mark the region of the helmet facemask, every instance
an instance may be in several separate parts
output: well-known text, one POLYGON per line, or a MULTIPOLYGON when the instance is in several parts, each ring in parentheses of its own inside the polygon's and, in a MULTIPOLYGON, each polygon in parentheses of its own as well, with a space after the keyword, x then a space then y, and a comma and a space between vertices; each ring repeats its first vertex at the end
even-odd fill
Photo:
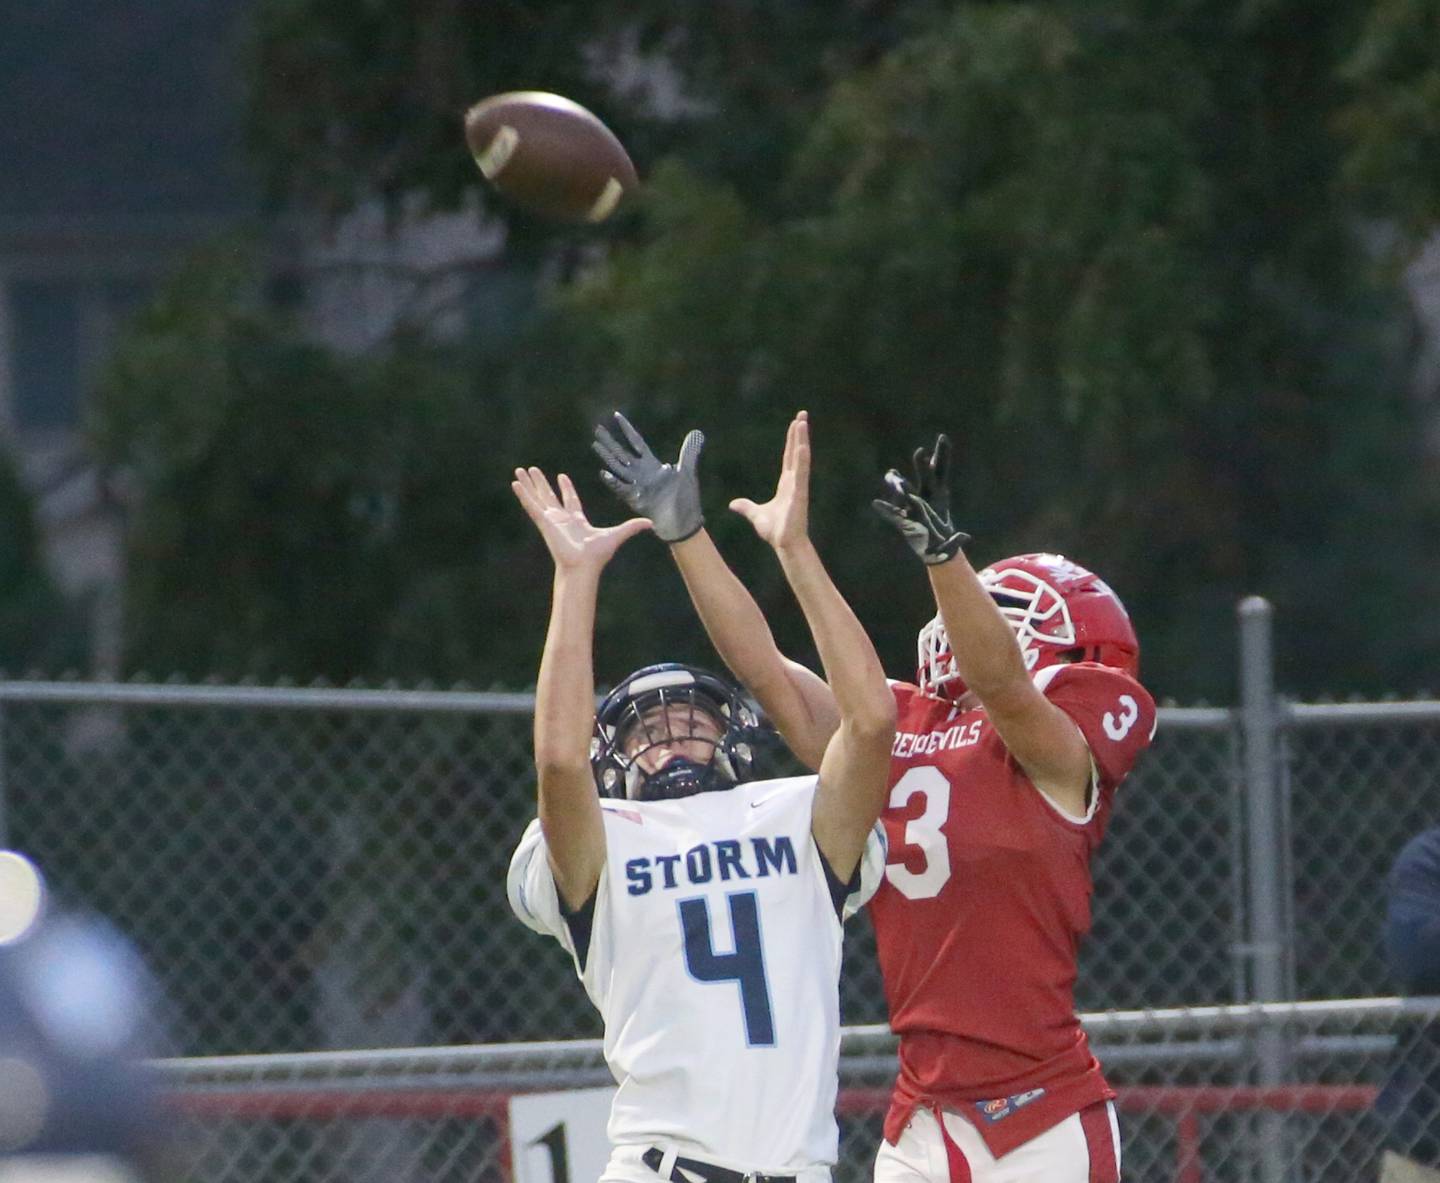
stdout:
POLYGON ((1077 647, 1077 635, 1066 600, 1052 585, 1026 570, 1013 569, 997 572, 987 569, 979 577, 1015 634, 1024 655, 1027 671, 1033 673, 1039 666, 1043 651, 1048 648, 1055 655, 1077 647))
MULTIPOLYGON (((1094 574, 1057 555, 1024 555, 995 564, 979 572, 980 579, 1014 634, 1031 675, 1046 667, 1078 660, 1096 661, 1135 675, 1138 669, 1138 643, 1123 607, 1111 589, 1094 574), (1055 583, 1037 572, 1053 574, 1055 583), (1073 610, 1069 596, 1076 596, 1073 610)), ((918 682, 922 691, 957 701, 967 689, 959 673, 939 614, 920 631, 918 650, 918 682)))
POLYGON ((965 693, 966 687, 959 674, 941 617, 939 613, 920 630, 917 645, 917 682, 922 692, 937 696, 957 699, 965 693))
MULTIPOLYGON (((921 629, 918 640, 918 685, 923 692, 957 702, 969 690, 959 672, 942 618, 938 614, 921 629)), ((1020 608, 1007 598, 993 596, 1015 634, 1028 672, 1033 673, 1038 666, 1042 651, 1032 640, 1027 644, 1023 625, 1011 617, 1020 608)))
POLYGON ((748 738, 757 721, 751 711, 728 685, 712 675, 673 665, 630 678, 607 697, 597 718, 597 732, 592 744, 592 763, 601 795, 639 800, 671 799, 730 788, 749 777, 753 756, 748 738))

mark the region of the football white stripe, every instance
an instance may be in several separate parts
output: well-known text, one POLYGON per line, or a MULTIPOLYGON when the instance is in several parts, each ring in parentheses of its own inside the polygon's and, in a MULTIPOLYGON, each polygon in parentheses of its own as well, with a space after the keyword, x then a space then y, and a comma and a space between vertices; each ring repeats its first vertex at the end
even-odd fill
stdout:
POLYGON ((623 185, 612 175, 607 181, 601 193, 586 215, 586 220, 593 223, 601 221, 608 217, 614 209, 623 193, 623 185))
POLYGON ((482 153, 475 157, 476 162, 483 175, 489 180, 493 180, 501 173, 513 156, 520 139, 519 135, 515 128, 509 125, 502 125, 482 153))

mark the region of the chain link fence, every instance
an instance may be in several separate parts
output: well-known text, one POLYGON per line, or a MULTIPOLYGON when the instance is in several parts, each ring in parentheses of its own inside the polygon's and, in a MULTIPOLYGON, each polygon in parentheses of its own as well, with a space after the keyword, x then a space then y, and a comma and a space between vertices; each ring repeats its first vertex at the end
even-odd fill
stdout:
MULTIPOLYGON (((1440 1001, 1387 999, 1086 1014, 1086 1026, 1119 1091, 1126 1180, 1185 1183, 1266 1178, 1267 1160, 1263 1123, 1274 1123, 1280 1178, 1330 1183, 1376 1179, 1381 1140, 1370 1111, 1393 1054, 1421 1037, 1440 1012, 1440 1001), (1290 1054, 1294 1074, 1284 1086, 1256 1086, 1257 1050, 1262 1035, 1278 1036, 1290 1054)), ((179 1155, 191 1177, 222 1180, 307 1179, 364 1183, 504 1183, 511 1175, 514 1157, 535 1147, 515 1144, 507 1135, 507 1104, 526 1090, 591 1088, 608 1082, 598 1040, 459 1048, 213 1058, 169 1062, 163 1067, 186 1128, 179 1155)), ((883 1026, 849 1027, 842 1044, 841 1147, 836 1183, 863 1183, 869 1176, 887 1100, 894 1042, 883 1026)))
MULTIPOLYGON (((442 1047, 598 1038, 600 1027, 563 951, 519 926, 503 898, 507 858, 534 809, 528 694, 0 682, 0 839, 34 857, 65 904, 104 912, 138 943, 168 994, 167 1047, 186 1058, 349 1049, 442 1047)), ((1078 1002, 1087 1013, 1374 997, 1393 993, 1380 952, 1385 874, 1402 844, 1436 820, 1434 780, 1440 757, 1440 703, 1300 705, 1274 699, 1263 660, 1246 679, 1241 708, 1163 709, 1155 744, 1126 785, 1096 867, 1095 927, 1083 957, 1078 1002)), ((1378 1145, 1367 1107, 1394 1042, 1409 1030, 1388 1012, 1340 1039, 1305 1044, 1281 1025, 1179 1047, 1104 1037, 1109 1075, 1126 1089, 1127 1179, 1366 1179, 1378 1145), (1300 1087, 1333 1088, 1295 1111, 1236 1101, 1236 1090, 1300 1087), (1204 1175, 1185 1169, 1189 1130, 1203 1136, 1204 1175), (1224 1104, 1165 1089, 1230 1089, 1224 1104)), ((411 1149, 416 1180, 501 1176, 505 1079, 467 1079, 430 1092, 429 1109, 348 1117, 336 1094, 334 1115, 250 1114, 206 1111, 206 1153, 189 1177, 220 1182, 335 1183, 367 1177, 326 1143, 325 1128, 345 1129, 359 1159, 384 1163, 387 1138, 411 1149)), ((879 1126, 868 1096, 883 1094, 894 1058, 847 1059, 847 1170, 858 1180, 879 1126)), ((865 919, 852 925, 842 984, 842 1017, 851 1027, 884 1024, 883 992, 865 919)), ((771 774, 788 770, 779 751, 767 754, 771 774)))
MULTIPOLYGON (((529 934, 510 914, 503 890, 508 857, 534 810, 529 696, 0 683, 0 776, 9 841, 39 862, 63 899, 102 911, 133 937, 161 976, 173 1008, 173 1040, 184 1055, 477 1043, 599 1036, 598 1022, 560 946, 529 934)), ((1096 927, 1087 952, 1082 1003, 1087 1010, 1239 1001, 1234 967, 1242 909, 1236 897, 1236 733, 1229 712, 1165 710, 1153 751, 1127 784, 1097 871, 1096 927)), ((851 1024, 884 1022, 883 992, 864 917, 852 927, 843 985, 844 1020, 851 1024)), ((1357 925, 1353 936, 1368 957, 1375 929, 1357 925)), ((773 751, 770 771, 788 771, 783 753, 773 751)), ((1374 975, 1358 993, 1380 993, 1374 975)))

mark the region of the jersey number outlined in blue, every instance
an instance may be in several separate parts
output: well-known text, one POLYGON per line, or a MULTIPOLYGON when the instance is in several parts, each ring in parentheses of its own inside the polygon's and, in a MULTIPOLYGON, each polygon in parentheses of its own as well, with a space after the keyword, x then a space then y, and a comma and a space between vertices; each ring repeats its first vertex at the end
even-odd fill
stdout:
POLYGON ((776 1045, 773 1016, 762 950, 756 892, 729 893, 726 897, 730 914, 733 953, 716 953, 712 937, 709 906, 705 898, 696 898, 679 901, 686 966, 692 977, 701 982, 735 982, 739 985, 748 1046, 771 1047, 776 1045))

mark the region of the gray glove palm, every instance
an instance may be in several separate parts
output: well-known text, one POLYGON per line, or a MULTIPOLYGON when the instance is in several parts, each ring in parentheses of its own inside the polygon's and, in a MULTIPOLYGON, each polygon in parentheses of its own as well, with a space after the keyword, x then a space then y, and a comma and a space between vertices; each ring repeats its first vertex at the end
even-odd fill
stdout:
POLYGON ((698 465, 705 437, 700 430, 691 430, 684 439, 676 465, 660 462, 638 432, 619 411, 613 413, 610 428, 603 424, 596 426, 592 447, 606 467, 599 473, 603 482, 635 513, 652 521, 655 535, 668 544, 683 541, 698 532, 704 524, 698 484, 698 465))
POLYGON ((913 456, 914 482, 909 481, 893 468, 885 474, 886 496, 872 501, 875 511, 900 532, 911 549, 928 565, 944 563, 955 557, 970 540, 970 535, 955 529, 950 514, 949 465, 950 444, 947 436, 941 434, 937 438, 933 451, 927 458, 924 448, 917 448, 913 456))

